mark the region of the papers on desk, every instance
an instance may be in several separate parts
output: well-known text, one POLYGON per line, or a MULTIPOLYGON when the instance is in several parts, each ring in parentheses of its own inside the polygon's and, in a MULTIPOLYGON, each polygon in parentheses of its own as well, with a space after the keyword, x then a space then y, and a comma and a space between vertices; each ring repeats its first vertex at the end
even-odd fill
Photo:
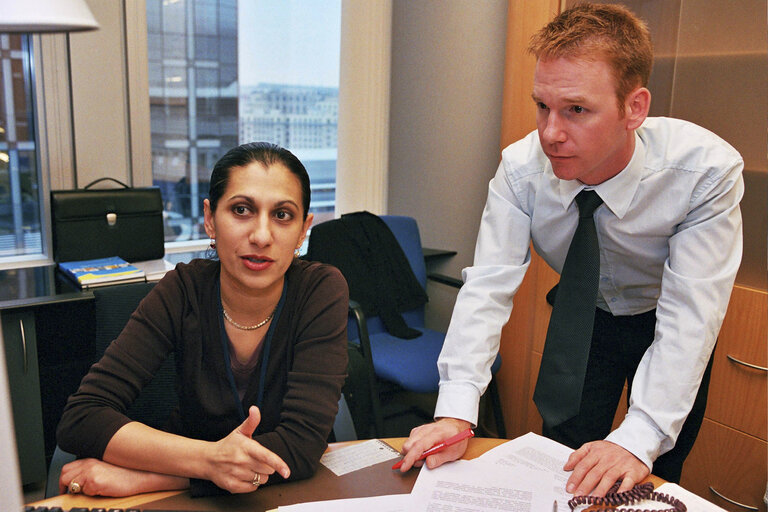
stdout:
MULTIPOLYGON (((551 511, 555 493, 556 477, 548 468, 534 467, 530 464, 518 466, 506 462, 504 470, 498 470, 496 459, 507 459, 502 451, 497 458, 489 455, 505 446, 510 442, 488 452, 484 457, 469 461, 463 460, 443 465, 433 470, 422 468, 410 495, 396 495, 307 503, 278 508, 279 512, 310 512, 330 510, 365 510, 369 512, 409 512, 415 510, 460 510, 464 511, 513 510, 524 512, 551 511)), ((334 472, 347 470, 355 466, 365 467, 388 459, 369 460, 373 456, 387 457, 386 452, 380 452, 377 443, 382 441, 374 440, 333 451, 323 456, 321 462, 334 472), (334 456, 332 461, 327 461, 326 456, 334 456), (351 449, 366 445, 358 451, 351 449), (367 451, 372 455, 363 455, 367 451)), ((551 454, 539 453, 537 458, 544 459, 551 454)), ((390 448, 396 458, 400 454, 390 448)))
POLYGON ((664 483, 658 487, 655 491, 661 493, 673 496, 683 502, 689 511, 704 512, 727 512, 726 510, 696 495, 674 483, 664 483))
POLYGON ((164 259, 149 260, 129 263, 118 257, 110 257, 97 259, 68 262, 60 262, 58 266, 62 274, 73 280, 77 285, 84 289, 108 285, 159 281, 167 272, 176 266, 164 259))
POLYGON ((499 471, 486 461, 477 460, 459 460, 432 470, 423 467, 411 494, 411 502, 407 510, 473 511, 512 510, 522 512, 539 512, 552 510, 554 479, 552 474, 538 470, 511 473, 506 471, 499 471))
POLYGON ((569 512, 568 501, 572 496, 565 491, 565 486, 570 474, 562 469, 573 450, 555 441, 533 433, 529 433, 509 441, 482 455, 475 460, 481 461, 498 466, 496 472, 507 473, 503 468, 508 468, 512 475, 524 474, 529 470, 536 470, 545 471, 552 475, 554 480, 550 501, 556 500, 558 504, 558 512, 569 512))
POLYGON ((330 510, 337 512, 357 512, 364 510, 367 512, 401 512, 413 510, 409 506, 411 502, 411 495, 405 494, 399 495, 389 495, 365 498, 357 498, 329 500, 319 502, 305 503, 284 506, 280 506, 277 510, 279 512, 324 512, 330 510))
POLYGON ((338 476, 396 458, 402 456, 399 452, 381 440, 375 439, 355 444, 326 453, 321 457, 320 462, 338 476))
POLYGON ((132 264, 143 271, 147 282, 159 281, 170 270, 175 269, 175 264, 172 263, 165 259, 157 259, 151 260, 136 262, 132 264))
POLYGON ((104 258, 57 263, 60 271, 82 288, 87 288, 119 283, 140 281, 144 281, 144 271, 118 257, 104 258))
MULTIPOLYGON (((280 512, 359 511, 373 512, 448 511, 477 512, 499 510, 514 510, 518 512, 537 512, 553 510, 553 502, 557 503, 557 512, 570 512, 567 502, 572 496, 564 491, 570 473, 561 470, 573 450, 556 442, 536 434, 530 433, 500 445, 473 460, 461 460, 443 465, 433 470, 422 467, 411 494, 348 499, 318 502, 278 507, 280 512)), ((349 468, 363 463, 364 459, 376 455, 374 440, 331 452, 327 455, 335 455, 337 467, 349 468), (357 452, 348 449, 367 444, 357 452)), ((696 496, 677 485, 668 483, 659 487, 658 492, 672 495, 686 503, 688 509, 704 512, 724 512, 722 509, 696 496)), ((643 507, 653 510, 655 505, 666 506, 660 503, 644 503, 643 507)), ((360 467, 364 467, 388 459, 380 459, 360 467)))

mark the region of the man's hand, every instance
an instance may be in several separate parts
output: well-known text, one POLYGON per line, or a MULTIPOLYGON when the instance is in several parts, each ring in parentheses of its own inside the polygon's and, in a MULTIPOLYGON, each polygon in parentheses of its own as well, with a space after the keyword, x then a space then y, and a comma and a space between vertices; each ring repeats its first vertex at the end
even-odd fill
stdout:
POLYGON ((646 478, 650 473, 649 468, 630 452, 618 445, 607 441, 588 442, 571 454, 563 469, 567 471, 573 471, 566 485, 566 491, 575 495, 584 495, 591 494, 600 497, 604 496, 607 492, 618 480, 622 480, 619 492, 627 491, 646 478))
MULTIPOLYGON (((405 472, 415 465, 420 466, 423 462, 417 460, 423 452, 444 440, 472 426, 469 422, 453 418, 442 418, 435 422, 417 427, 412 430, 408 439, 403 446, 404 457, 400 471, 405 472)), ((426 458, 427 467, 433 469, 447 462, 458 459, 465 453, 468 443, 468 439, 460 442, 426 458)))

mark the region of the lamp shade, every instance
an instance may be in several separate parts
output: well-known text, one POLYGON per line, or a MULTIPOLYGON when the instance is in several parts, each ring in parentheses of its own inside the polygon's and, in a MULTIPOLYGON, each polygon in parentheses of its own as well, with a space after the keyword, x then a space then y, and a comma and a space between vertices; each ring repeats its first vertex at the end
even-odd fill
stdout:
POLYGON ((17 32, 63 32, 80 31, 97 29, 98 25, 89 8, 84 0, 0 0, 0 33, 17 32))

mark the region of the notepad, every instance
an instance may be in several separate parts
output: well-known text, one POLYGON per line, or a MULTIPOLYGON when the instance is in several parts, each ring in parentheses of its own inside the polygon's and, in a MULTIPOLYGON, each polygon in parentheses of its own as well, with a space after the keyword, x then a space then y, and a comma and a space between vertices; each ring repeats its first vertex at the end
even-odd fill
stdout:
POLYGON ((144 280, 144 271, 118 257, 109 257, 97 259, 66 262, 60 262, 58 265, 63 274, 73 280, 80 286, 85 288, 112 283, 140 281, 144 280))
POLYGON ((401 456, 399 452, 384 442, 378 439, 375 439, 355 444, 325 453, 319 461, 335 474, 339 476, 383 462, 397 458, 401 456))

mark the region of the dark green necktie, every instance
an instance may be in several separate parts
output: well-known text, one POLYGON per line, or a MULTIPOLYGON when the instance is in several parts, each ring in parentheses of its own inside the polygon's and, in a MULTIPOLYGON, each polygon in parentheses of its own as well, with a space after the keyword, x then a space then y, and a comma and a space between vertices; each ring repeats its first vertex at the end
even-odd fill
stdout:
POLYGON ((548 329, 536 386, 533 398, 546 425, 553 427, 576 415, 579 410, 592 335, 600 270, 600 254, 593 214, 603 201, 596 192, 591 190, 582 190, 576 197, 579 213, 579 220, 566 257, 558 286, 548 329))

